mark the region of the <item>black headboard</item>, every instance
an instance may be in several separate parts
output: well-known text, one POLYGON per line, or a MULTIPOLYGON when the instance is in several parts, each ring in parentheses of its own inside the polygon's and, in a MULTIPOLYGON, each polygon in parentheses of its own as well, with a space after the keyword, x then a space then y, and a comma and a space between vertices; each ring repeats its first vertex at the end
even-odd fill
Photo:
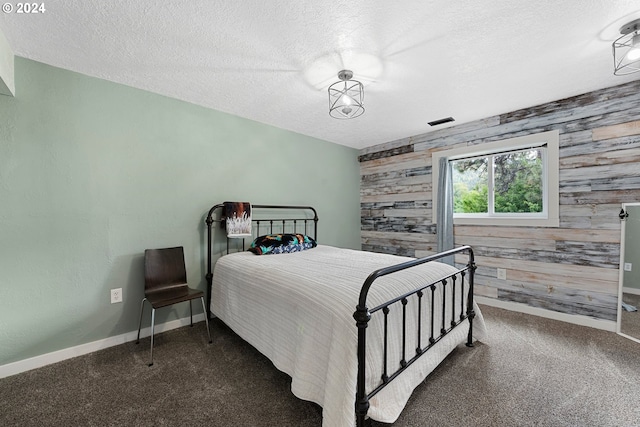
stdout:
MULTIPOLYGON (((252 205, 252 232, 256 237, 263 234, 284 233, 301 233, 311 235, 313 229, 312 237, 317 241, 317 229, 318 217, 316 209, 310 206, 264 205, 252 205)), ((220 223, 220 229, 224 231, 226 224, 226 218, 224 210, 224 202, 213 206, 209 211, 205 221, 207 228, 207 272, 206 276, 207 284, 207 311, 206 315, 210 318, 211 289, 213 273, 212 255, 213 233, 213 223, 220 223)), ((227 244, 227 253, 229 253, 229 241, 232 239, 226 238, 227 244)), ((242 239, 242 250, 244 250, 244 239, 242 239)))

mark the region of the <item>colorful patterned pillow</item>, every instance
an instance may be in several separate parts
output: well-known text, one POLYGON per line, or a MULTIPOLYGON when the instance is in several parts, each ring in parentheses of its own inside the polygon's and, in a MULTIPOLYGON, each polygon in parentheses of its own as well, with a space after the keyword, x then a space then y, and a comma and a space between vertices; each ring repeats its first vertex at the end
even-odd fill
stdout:
POLYGON ((249 251, 257 255, 274 254, 297 252, 304 250, 313 248, 317 246, 317 244, 314 239, 306 235, 300 234, 272 234, 258 237, 252 242, 248 250, 249 251))

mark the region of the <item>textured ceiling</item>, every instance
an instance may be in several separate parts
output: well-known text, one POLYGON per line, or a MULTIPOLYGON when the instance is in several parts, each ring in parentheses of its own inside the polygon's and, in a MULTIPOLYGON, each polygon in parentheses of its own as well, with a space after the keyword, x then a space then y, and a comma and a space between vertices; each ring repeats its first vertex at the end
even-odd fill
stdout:
POLYGON ((474 0, 398 0, 268 1, 250 0, 218 1, 205 0, 175 1, 137 0, 48 0, 43 14, 0 13, 0 28, 16 55, 70 70, 158 93, 343 145, 361 148, 439 129, 429 127, 427 122, 453 116, 459 124, 639 79, 640 73, 625 77, 614 76, 611 44, 622 25, 640 16, 640 3, 636 0, 493 0, 485 2, 474 0), (327 87, 345 67, 365 84, 365 115, 352 120, 337 120, 329 117, 327 87))

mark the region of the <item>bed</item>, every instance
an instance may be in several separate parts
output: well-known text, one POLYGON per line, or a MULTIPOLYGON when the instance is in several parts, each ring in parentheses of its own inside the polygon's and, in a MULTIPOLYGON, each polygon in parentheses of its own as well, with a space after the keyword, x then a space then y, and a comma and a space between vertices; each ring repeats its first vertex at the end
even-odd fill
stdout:
MULTIPOLYGON (((224 227, 224 203, 211 207, 206 220, 208 232, 207 271, 209 316, 214 314, 241 337, 270 359, 276 368, 292 377, 291 390, 299 398, 315 402, 323 408, 323 427, 365 425, 372 419, 390 424, 397 419, 413 391, 453 349, 462 344, 472 347, 474 339, 482 339, 486 332, 481 314, 473 299, 473 276, 475 268, 472 248, 467 246, 419 259, 339 248, 318 244, 310 249, 288 253, 258 256, 239 247, 236 239, 227 239, 225 254, 212 265, 214 223, 224 227), (466 255, 467 263, 454 266, 438 261, 466 255)), ((254 234, 295 233, 317 239, 318 215, 313 207, 254 205, 254 212, 263 210, 275 216, 254 220, 254 234)))

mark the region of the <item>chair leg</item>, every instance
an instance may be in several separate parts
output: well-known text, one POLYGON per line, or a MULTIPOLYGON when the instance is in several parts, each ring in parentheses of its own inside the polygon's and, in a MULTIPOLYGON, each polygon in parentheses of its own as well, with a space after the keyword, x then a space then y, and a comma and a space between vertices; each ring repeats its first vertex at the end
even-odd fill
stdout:
POLYGON ((137 345, 139 343, 141 326, 142 319, 144 306, 144 302, 147 300, 145 296, 142 301, 141 304, 139 321, 139 325, 137 337, 136 342, 137 345))
POLYGON ((154 332, 155 312, 155 308, 152 307, 151 326, 151 338, 150 359, 150 363, 147 365, 152 367, 153 363, 153 354, 154 336, 154 332))
POLYGON ((205 304, 204 297, 200 297, 204 311, 206 326, 208 334, 210 345, 212 342, 212 340, 209 325, 206 307, 205 304))
POLYGON ((193 323, 192 308, 192 301, 190 298, 189 302, 190 310, 190 326, 193 327, 193 323))

